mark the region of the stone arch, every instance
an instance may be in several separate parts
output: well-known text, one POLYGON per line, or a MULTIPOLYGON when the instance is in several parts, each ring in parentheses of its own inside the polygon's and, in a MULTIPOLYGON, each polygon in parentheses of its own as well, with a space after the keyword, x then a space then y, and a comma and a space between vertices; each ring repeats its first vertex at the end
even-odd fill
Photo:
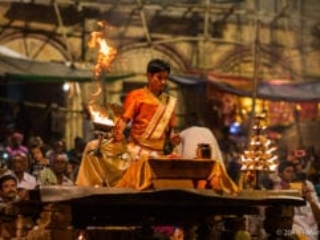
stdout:
MULTIPOLYGON (((254 70, 254 56, 252 48, 246 47, 239 47, 231 50, 222 56, 220 60, 216 63, 214 69, 217 70, 228 73, 243 75, 253 74, 254 70)), ((261 75, 264 79, 281 78, 291 78, 294 73, 291 66, 292 64, 291 62, 278 52, 276 52, 272 49, 264 47, 261 47, 259 53, 259 70, 261 75)))
MULTIPOLYGON (((125 74, 130 73, 134 73, 137 75, 124 81, 145 81, 145 77, 144 75, 146 71, 146 67, 149 60, 153 58, 161 58, 169 62, 171 65, 172 72, 182 71, 186 68, 186 64, 181 58, 181 57, 166 48, 128 48, 124 51, 120 51, 117 56, 110 69, 110 73, 120 73, 125 74)), ((122 80, 114 83, 117 84, 122 83, 122 80)), ((173 83, 169 83, 170 85, 173 83)))
POLYGON ((10 33, 3 34, 0 38, 1 44, 10 48, 24 55, 33 59, 40 60, 48 60, 63 61, 68 60, 68 53, 66 49, 65 45, 61 39, 59 38, 48 37, 42 33, 30 33, 26 34, 22 32, 14 32, 10 33))
MULTIPOLYGON (((155 57, 161 57, 171 63, 171 67, 173 72, 184 71, 184 70, 189 68, 189 64, 185 59, 176 49, 171 46, 167 45, 158 45, 150 47, 136 47, 133 45, 127 45, 129 46, 124 46, 119 49, 119 56, 121 56, 125 55, 129 52, 136 51, 142 51, 147 52, 143 54, 148 56, 148 60, 155 57)), ((115 60, 119 59, 119 57, 115 60)))
MULTIPOLYGON (((67 50, 65 45, 61 39, 46 35, 42 33, 30 33, 26 34, 22 32, 11 32, 0 37, 1 44, 34 60, 49 61, 55 61, 64 62, 69 59, 67 50)), ((28 101, 37 103, 38 102, 52 102, 56 101, 65 106, 66 106, 68 111, 63 111, 65 114, 66 124, 62 136, 66 138, 67 147, 71 147, 73 144, 73 139, 77 136, 82 136, 82 118, 78 116, 81 114, 82 106, 82 96, 79 85, 73 82, 72 87, 77 90, 72 98, 64 97, 65 93, 60 93, 62 90, 59 83, 36 84, 31 82, 22 88, 27 88, 24 92, 32 92, 33 90, 37 92, 44 92, 49 91, 48 94, 38 94, 41 95, 45 95, 47 99, 38 99, 36 98, 28 101), (54 96, 53 92, 57 92, 58 93, 54 96), (64 100, 61 100, 61 96, 63 96, 64 100), (32 88, 32 91, 28 90, 32 88)), ((47 127, 45 121, 43 121, 41 126, 37 127, 36 133, 43 135, 44 139, 48 141, 46 131, 47 127)), ((42 118, 41 113, 46 110, 38 104, 38 111, 33 107, 31 111, 31 115, 39 116, 38 117, 39 126, 42 118)), ((33 117, 33 119, 37 119, 37 117, 33 117)))

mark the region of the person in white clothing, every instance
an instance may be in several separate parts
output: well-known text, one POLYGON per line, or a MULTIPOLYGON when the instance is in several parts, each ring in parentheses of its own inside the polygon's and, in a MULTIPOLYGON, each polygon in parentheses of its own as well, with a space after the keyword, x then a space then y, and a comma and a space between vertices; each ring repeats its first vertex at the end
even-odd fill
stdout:
POLYGON ((28 156, 22 153, 16 153, 12 158, 12 170, 7 171, 5 174, 10 174, 17 178, 17 187, 20 189, 30 190, 35 189, 37 185, 36 178, 27 172, 28 166, 28 156))
POLYGON ((182 158, 189 159, 195 159, 197 156, 197 152, 198 144, 204 143, 205 144, 209 144, 211 148, 211 159, 215 160, 220 162, 223 167, 225 167, 221 151, 217 141, 211 130, 208 128, 203 126, 198 119, 196 113, 191 113, 187 120, 187 128, 183 130, 180 134, 182 141, 177 147, 178 154, 182 155, 182 158))
MULTIPOLYGON (((301 239, 317 240, 319 234, 318 225, 320 222, 320 203, 314 188, 313 183, 308 180, 298 182, 301 184, 302 194, 306 201, 304 206, 299 207, 295 207, 295 211, 291 233, 292 233, 301 237, 301 239)), ((288 161, 284 161, 279 164, 278 171, 279 181, 275 182, 274 189, 290 189, 293 181, 295 178, 295 171, 294 164, 288 161)))
POLYGON ((53 160, 52 169, 56 177, 58 186, 59 185, 66 186, 72 186, 74 185, 71 179, 68 178, 65 174, 67 170, 67 166, 68 160, 65 155, 66 154, 55 154, 53 158, 53 160))
POLYGON ((319 236, 319 232, 318 225, 320 221, 320 204, 314 188, 313 183, 309 181, 305 181, 303 184, 302 191, 304 197, 306 201, 306 206, 296 207, 295 210, 294 220, 292 228, 292 232, 298 235, 304 236, 308 239, 313 240, 317 240, 319 236))

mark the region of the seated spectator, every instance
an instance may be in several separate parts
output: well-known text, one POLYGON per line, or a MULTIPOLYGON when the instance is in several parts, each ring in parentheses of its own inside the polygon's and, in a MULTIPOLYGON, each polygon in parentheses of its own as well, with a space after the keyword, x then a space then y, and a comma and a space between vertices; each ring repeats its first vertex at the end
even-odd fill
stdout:
POLYGON ((77 177, 80 164, 81 163, 74 160, 70 159, 67 164, 66 176, 73 182, 75 182, 77 177))
POLYGON ((28 159, 27 155, 19 153, 17 153, 11 158, 12 163, 11 172, 10 170, 6 173, 4 174, 12 174, 17 180, 17 184, 18 188, 28 190, 35 189, 37 185, 36 178, 27 172, 28 170, 28 159))
POLYGON ((18 190, 17 185, 17 178, 9 174, 7 174, 0 177, 0 216, 1 214, 0 223, 0 233, 1 239, 14 239, 16 236, 16 217, 18 213, 18 209, 13 203, 17 202, 21 200, 18 190))
POLYGON ((20 200, 18 193, 17 182, 17 180, 13 175, 7 174, 0 177, 0 204, 0 209, 3 209, 7 203, 12 203, 16 202, 20 200))
POLYGON ((46 153, 45 157, 49 159, 50 165, 51 165, 56 154, 64 154, 68 160, 68 158, 66 150, 65 141, 61 140, 55 140, 53 144, 52 149, 48 150, 46 153))
POLYGON ((306 178, 307 168, 309 165, 308 161, 307 160, 307 155, 305 150, 296 150, 289 152, 289 153, 287 157, 287 161, 293 163, 293 164, 295 168, 295 177, 294 181, 304 181, 306 178))
MULTIPOLYGON (((301 182, 302 193, 306 201, 306 205, 301 207, 295 207, 295 212, 293 224, 292 229, 292 233, 305 237, 310 240, 318 240, 318 225, 320 222, 320 205, 319 201, 313 185, 310 181, 306 180, 301 182)), ((290 183, 291 184, 295 178, 295 165, 290 162, 286 161, 279 164, 278 170, 278 174, 280 181, 276 182, 274 186, 275 189, 291 189, 290 183)))
POLYGON ((22 145, 23 139, 24 138, 23 134, 16 132, 11 135, 11 145, 6 146, 5 150, 11 157, 19 153, 27 155, 28 153, 28 149, 26 146, 22 145))
POLYGON ((64 154, 56 154, 53 159, 52 169, 56 177, 58 186, 59 185, 68 186, 72 186, 74 185, 72 181, 66 175, 68 160, 65 156, 64 154))
MULTIPOLYGON (((31 161, 35 164, 33 165, 49 166, 49 159, 45 157, 45 151, 41 146, 35 145, 33 145, 29 147, 30 151, 30 155, 33 161, 31 161)), ((33 170, 34 166, 31 166, 31 171, 33 170)))
POLYGON ((49 165, 49 160, 44 156, 45 152, 42 147, 41 147, 37 145, 32 145, 34 146, 30 146, 30 150, 31 156, 33 160, 33 164, 31 167, 31 174, 36 177, 38 185, 53 185, 57 184, 57 180, 55 175, 51 169, 49 165))
POLYGON ((51 148, 48 144, 45 143, 41 136, 37 135, 30 137, 28 143, 28 148, 30 152, 30 148, 35 147, 33 146, 37 146, 40 147, 43 151, 44 153, 48 152, 51 148))
POLYGON ((284 161, 280 163, 278 167, 278 174, 274 180, 273 178, 273 189, 290 189, 290 183, 294 180, 295 176, 295 166, 293 163, 286 161, 284 161))

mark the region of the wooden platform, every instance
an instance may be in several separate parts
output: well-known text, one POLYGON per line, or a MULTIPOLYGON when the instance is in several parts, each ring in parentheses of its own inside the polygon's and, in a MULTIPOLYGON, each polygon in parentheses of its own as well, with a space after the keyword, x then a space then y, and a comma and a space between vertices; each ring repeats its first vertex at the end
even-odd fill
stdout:
MULTIPOLYGON (((129 189, 125 189, 102 187, 71 187, 47 186, 40 189, 30 191, 30 200, 15 204, 19 207, 19 213, 12 223, 17 236, 26 236, 26 238, 15 238, 13 239, 52 240, 60 240, 62 235, 65 240, 79 239, 75 237, 82 231, 93 236, 98 233, 105 239, 113 239, 105 237, 110 235, 125 236, 133 235, 138 238, 130 237, 130 239, 151 239, 149 234, 153 226, 183 226, 187 229, 195 225, 199 230, 197 239, 206 239, 211 226, 205 222, 216 217, 227 218, 231 216, 240 217, 244 215, 257 215, 259 206, 272 207, 277 216, 267 216, 278 218, 282 216, 286 219, 293 216, 293 206, 299 206, 305 203, 299 192, 295 190, 271 191, 241 191, 238 196, 220 195, 211 190, 204 190, 185 188, 152 189, 145 191, 137 191, 129 189), (22 223, 32 218, 38 227, 30 229, 27 224, 22 223)), ((195 239, 186 237, 185 239, 195 239)), ((268 220, 273 222, 272 218, 268 220)))
POLYGON ((147 219, 153 219, 154 223, 159 224, 192 224, 212 215, 232 215, 257 214, 257 206, 284 205, 303 205, 304 201, 298 191, 242 191, 239 196, 219 195, 211 190, 183 189, 165 189, 142 191, 138 191, 127 189, 123 189, 100 187, 96 188, 88 187, 52 187, 44 187, 37 191, 30 192, 31 200, 21 204, 26 213, 31 210, 40 209, 40 206, 51 203, 59 203, 71 206, 72 212, 72 221, 73 225, 78 227, 115 225, 120 226, 141 225, 147 219))

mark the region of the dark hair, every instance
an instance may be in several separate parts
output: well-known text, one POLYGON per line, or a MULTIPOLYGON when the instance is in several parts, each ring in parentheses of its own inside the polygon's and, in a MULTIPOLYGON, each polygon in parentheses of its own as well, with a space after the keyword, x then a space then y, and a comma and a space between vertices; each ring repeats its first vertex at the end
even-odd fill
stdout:
POLYGON ((147 73, 153 74, 156 73, 164 71, 167 71, 169 74, 171 69, 169 63, 163 60, 159 59, 153 59, 151 60, 150 60, 147 66, 147 73))
POLYGON ((288 167, 292 167, 295 168, 295 166, 292 162, 286 161, 281 162, 278 166, 278 172, 281 173, 288 167))
POLYGON ((0 177, 0 190, 2 190, 3 186, 4 183, 9 180, 13 180, 17 185, 17 181, 16 177, 12 176, 14 175, 8 174, 6 174, 0 177))
POLYGON ((37 149, 39 149, 44 157, 45 157, 47 150, 46 151, 45 147, 38 145, 32 145, 32 147, 31 145, 29 149, 30 151, 30 155, 28 156, 33 157, 34 157, 32 151, 32 150, 37 149))

